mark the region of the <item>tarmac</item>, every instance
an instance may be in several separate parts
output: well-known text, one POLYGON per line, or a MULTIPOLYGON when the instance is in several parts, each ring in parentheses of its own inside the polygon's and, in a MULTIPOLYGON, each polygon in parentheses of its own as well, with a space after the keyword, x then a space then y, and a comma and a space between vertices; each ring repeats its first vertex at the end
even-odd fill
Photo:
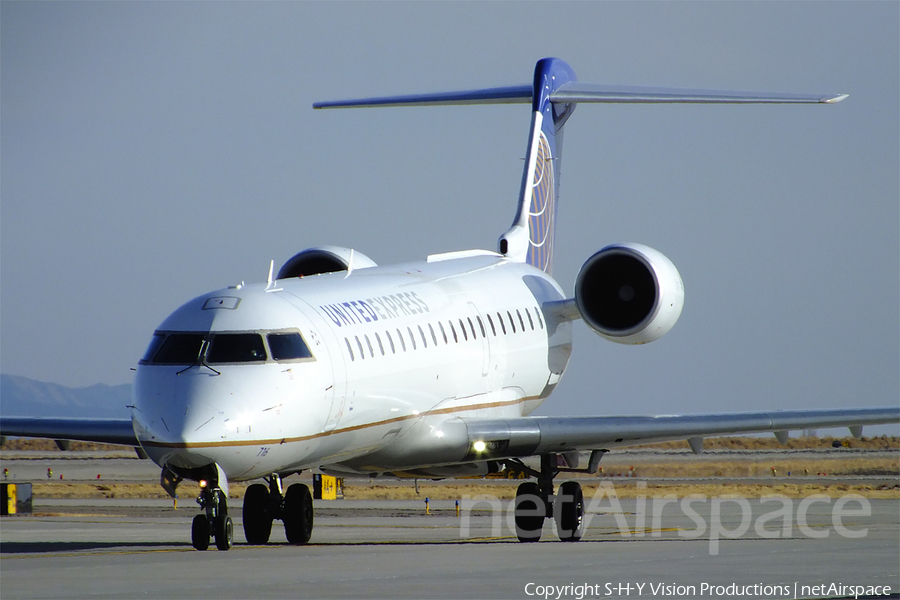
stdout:
POLYGON ((277 521, 269 546, 248 546, 243 541, 239 501, 231 501, 230 512, 235 518, 235 546, 228 552, 194 550, 190 543, 190 522, 198 509, 185 501, 176 511, 169 500, 35 500, 34 516, 5 517, 0 523, 0 595, 3 599, 34 598, 534 598, 732 597, 785 598, 853 597, 850 586, 900 593, 900 503, 894 500, 817 499, 801 507, 802 500, 763 504, 759 499, 696 499, 685 507, 677 501, 619 499, 589 498, 588 526, 581 543, 558 542, 549 519, 540 543, 518 543, 507 523, 507 506, 500 503, 465 504, 457 517, 454 501, 432 501, 427 515, 421 501, 316 501, 316 523, 310 545, 289 546, 277 521))
MULTIPOLYGON (((424 500, 336 500, 315 502, 315 528, 308 546, 288 546, 281 523, 275 522, 269 546, 248 546, 243 540, 240 499, 229 500, 229 510, 235 522, 235 544, 229 552, 193 550, 190 540, 190 521, 199 510, 193 500, 161 500, 139 499, 34 499, 33 514, 0 518, 0 598, 160 598, 577 598, 787 598, 900 597, 900 501, 846 496, 842 498, 753 499, 721 497, 619 499, 605 488, 586 498, 586 530, 581 543, 559 542, 549 518, 539 543, 519 543, 514 536, 509 500, 462 498, 458 514, 454 500, 431 500, 426 514, 424 500)), ((53 469, 66 471, 66 479, 89 481, 98 475, 123 481, 155 481, 159 472, 148 463, 122 457, 53 463, 53 469)), ((5 455, 3 462, 20 483, 33 474, 38 482, 48 466, 43 460, 18 462, 5 455)))

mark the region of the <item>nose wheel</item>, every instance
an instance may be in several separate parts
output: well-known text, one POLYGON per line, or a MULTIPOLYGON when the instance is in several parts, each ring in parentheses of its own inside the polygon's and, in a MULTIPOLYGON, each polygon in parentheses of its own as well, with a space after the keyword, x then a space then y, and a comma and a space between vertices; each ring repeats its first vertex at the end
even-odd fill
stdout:
POLYGON ((203 551, 208 549, 210 541, 210 535, 211 531, 208 518, 205 514, 198 514, 193 518, 191 533, 193 547, 198 550, 203 551))

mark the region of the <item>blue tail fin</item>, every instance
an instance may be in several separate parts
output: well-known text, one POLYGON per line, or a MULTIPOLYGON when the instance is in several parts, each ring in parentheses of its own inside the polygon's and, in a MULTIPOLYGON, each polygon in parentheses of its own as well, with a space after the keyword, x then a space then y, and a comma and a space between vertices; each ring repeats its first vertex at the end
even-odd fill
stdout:
POLYGON ((563 135, 563 126, 575 108, 575 102, 558 102, 551 99, 551 94, 565 84, 576 81, 576 77, 569 65, 558 59, 545 57, 536 64, 532 93, 532 121, 526 156, 526 162, 519 197, 518 210, 512 226, 500 239, 500 252, 512 259, 530 264, 546 272, 551 273, 554 246, 556 213, 559 195, 560 163, 563 135))

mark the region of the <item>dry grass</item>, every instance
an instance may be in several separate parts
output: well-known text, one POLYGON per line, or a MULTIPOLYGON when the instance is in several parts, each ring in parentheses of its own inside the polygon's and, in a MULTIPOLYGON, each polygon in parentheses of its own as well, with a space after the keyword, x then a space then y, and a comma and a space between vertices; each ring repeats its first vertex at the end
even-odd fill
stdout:
MULTIPOLYGON (((775 482, 771 485, 755 484, 653 484, 637 486, 635 481, 611 481, 600 484, 594 483, 583 485, 585 495, 592 498, 600 486, 611 486, 619 498, 647 497, 673 495, 679 498, 692 494, 700 494, 707 497, 721 496, 731 494, 752 499, 772 495, 800 498, 816 494, 837 497, 849 494, 856 494, 869 498, 900 499, 900 485, 889 486, 775 482)), ((357 500, 453 500, 482 495, 494 496, 502 500, 513 500, 517 485, 501 482, 485 480, 471 483, 420 483, 418 494, 413 482, 390 485, 362 482, 344 481, 344 499, 357 500)), ((53 482, 33 484, 33 496, 44 499, 74 498, 93 499, 116 498, 123 499, 170 498, 159 485, 146 483, 112 483, 102 484, 53 482)), ((191 500, 197 497, 198 486, 184 485, 178 489, 180 501, 191 500)), ((229 491, 229 498, 243 498, 247 484, 231 484, 229 491)))
MULTIPOLYGON (((838 497, 849 494, 856 494, 869 498, 900 499, 900 486, 798 484, 794 483, 779 483, 772 485, 752 484, 652 484, 639 487, 633 482, 628 483, 611 481, 600 484, 588 484, 583 486, 585 496, 592 498, 600 486, 611 486, 619 498, 647 497, 673 495, 679 498, 693 494, 700 494, 708 497, 721 496, 730 494, 750 498, 757 498, 768 495, 775 495, 798 498, 821 494, 831 497, 838 497)), ((511 500, 515 497, 516 485, 491 483, 487 480, 481 483, 461 484, 419 484, 418 494, 413 486, 344 483, 344 499, 361 500, 365 499, 394 500, 451 500, 482 495, 494 496, 502 500, 511 500)))
MULTIPOLYGON (((633 475, 643 477, 695 478, 700 477, 760 477, 773 476, 773 468, 776 477, 799 477, 808 475, 851 476, 869 475, 900 476, 900 456, 881 458, 853 458, 847 457, 825 458, 810 458, 785 456, 776 458, 768 457, 755 458, 749 457, 742 460, 694 461, 685 460, 677 461, 661 461, 657 463, 640 463, 634 466, 633 475)), ((628 467, 618 466, 614 467, 608 466, 603 469, 603 474, 612 478, 629 476, 632 471, 628 467)))
MULTIPOLYGON (((708 497, 719 497, 727 495, 734 495, 747 498, 759 498, 770 495, 783 496, 793 498, 802 498, 814 495, 823 495, 835 498, 850 494, 856 494, 867 498, 890 499, 900 500, 900 486, 831 484, 779 483, 771 485, 757 484, 712 484, 661 485, 653 484, 646 487, 628 486, 615 486, 617 497, 624 498, 662 496, 671 494, 681 498, 687 495, 696 494, 708 497)), ((585 495, 593 495, 598 486, 585 486, 585 495)))
MULTIPOLYGON (((96 499, 112 498, 123 499, 161 499, 170 498, 160 485, 155 483, 106 483, 38 482, 32 484, 33 497, 45 499, 61 499, 65 498, 96 499)), ((197 499, 200 487, 192 482, 187 482, 178 488, 179 499, 197 499)), ((229 498, 242 498, 248 484, 235 483, 229 485, 229 498)))

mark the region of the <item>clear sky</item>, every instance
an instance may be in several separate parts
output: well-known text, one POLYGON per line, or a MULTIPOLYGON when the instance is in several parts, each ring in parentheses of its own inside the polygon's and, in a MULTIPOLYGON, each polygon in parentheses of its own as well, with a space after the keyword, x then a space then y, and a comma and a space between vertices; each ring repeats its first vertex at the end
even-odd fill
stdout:
POLYGON ((329 243, 355 248, 382 264, 423 258, 430 253, 477 247, 492 249, 513 218, 529 124, 527 105, 312 111, 317 100, 530 83, 535 60, 552 55, 568 61, 583 82, 849 94, 850 99, 832 106, 579 106, 566 128, 555 274, 568 291, 584 259, 608 242, 635 241, 655 247, 673 259, 686 283, 683 317, 666 338, 643 347, 607 343, 578 323, 570 369, 541 413, 556 415, 692 412, 897 404, 900 373, 900 5, 896 2, 683 2, 239 3, 47 2, 0 2, 0 209, 0 317, 0 369, 5 373, 74 386, 127 383, 155 327, 180 304, 207 291, 244 281, 264 280, 270 259, 278 266, 304 247, 329 243))

